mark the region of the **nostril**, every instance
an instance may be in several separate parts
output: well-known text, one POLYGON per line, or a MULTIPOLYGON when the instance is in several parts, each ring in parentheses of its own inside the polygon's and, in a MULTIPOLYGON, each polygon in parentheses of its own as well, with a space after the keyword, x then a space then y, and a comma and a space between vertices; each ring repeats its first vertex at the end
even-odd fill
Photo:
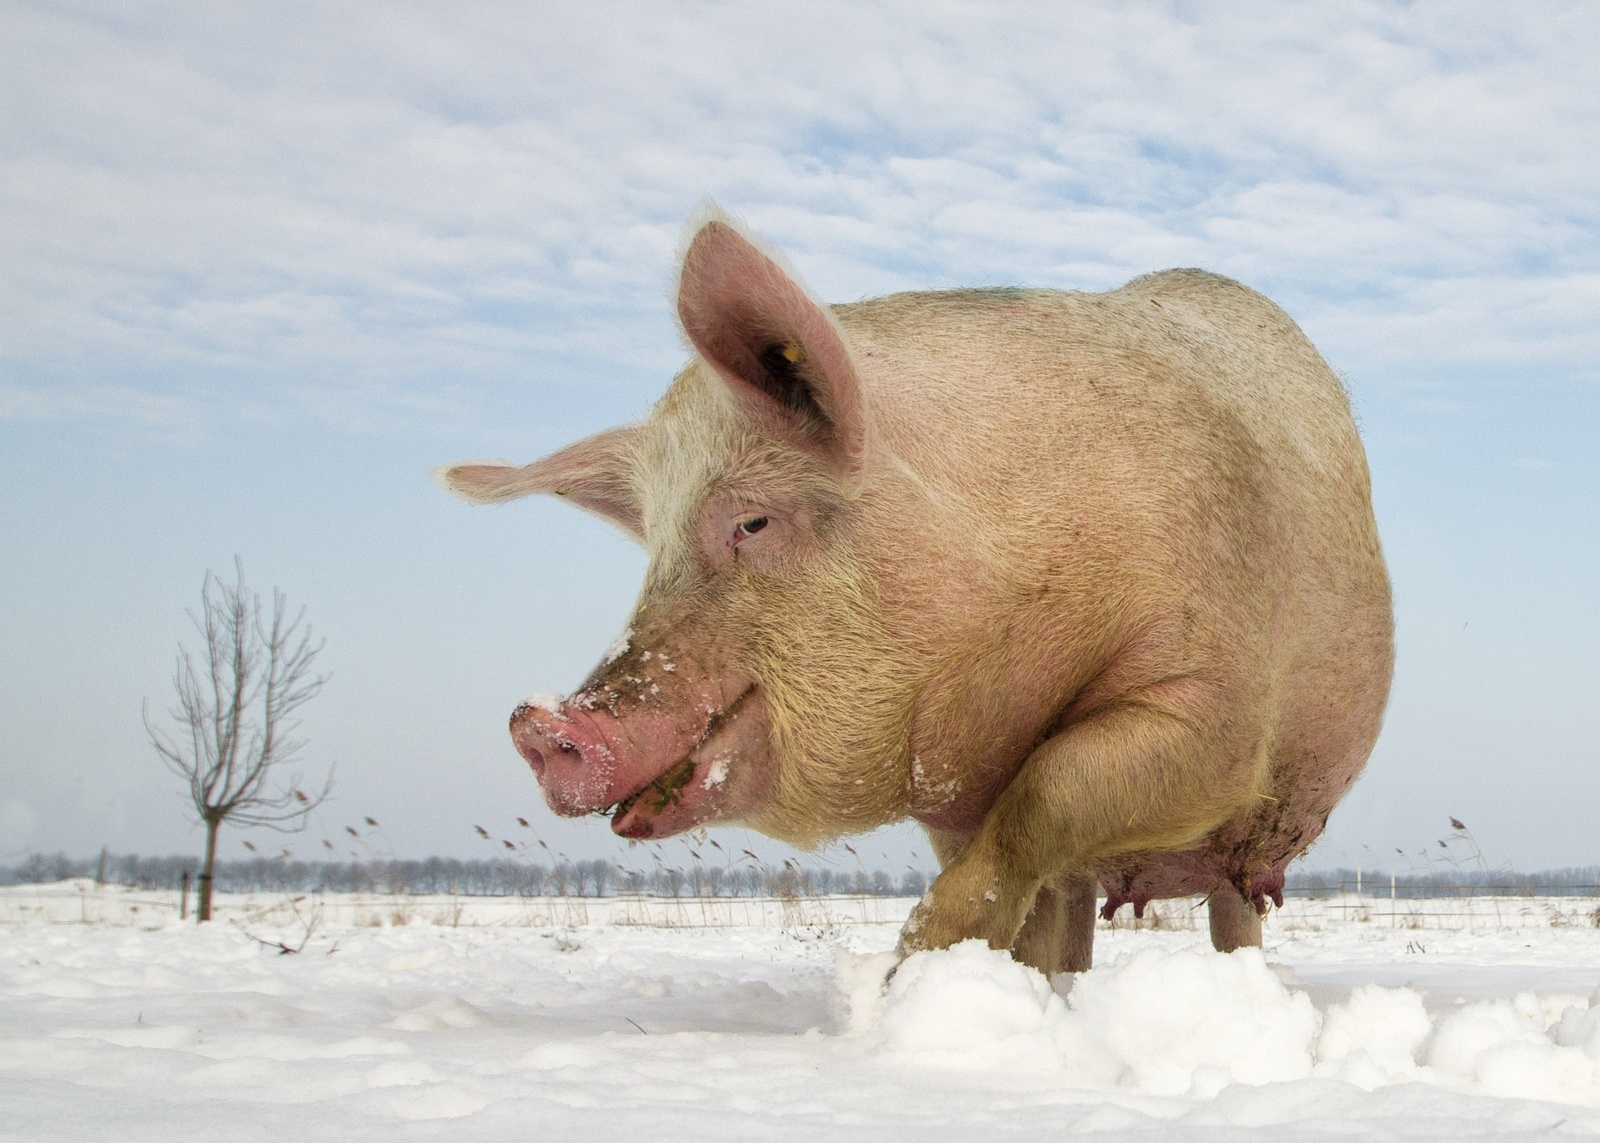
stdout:
POLYGON ((525 705, 518 708, 511 718, 510 732, 514 745, 533 770, 536 776, 542 779, 548 762, 564 749, 564 745, 542 722, 539 715, 543 713, 530 706, 525 705))

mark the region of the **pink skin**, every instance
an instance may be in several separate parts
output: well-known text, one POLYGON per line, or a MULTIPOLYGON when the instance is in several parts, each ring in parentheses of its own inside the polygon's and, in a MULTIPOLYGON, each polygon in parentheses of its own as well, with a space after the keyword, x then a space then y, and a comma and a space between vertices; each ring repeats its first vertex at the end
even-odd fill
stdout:
POLYGON ((510 728, 514 744, 533 769, 552 810, 567 817, 616 809, 611 826, 618 835, 638 840, 670 836, 712 820, 723 820, 758 802, 768 783, 768 722, 758 689, 745 686, 725 701, 720 693, 705 693, 689 704, 643 704, 612 714, 599 686, 584 689, 553 711, 525 704, 513 713, 510 728))
MULTIPOLYGON (((618 835, 637 840, 668 837, 707 822, 731 820, 760 802, 771 779, 770 724, 756 681, 725 671, 703 676, 685 657, 633 647, 617 661, 603 665, 586 686, 552 711, 524 703, 513 712, 509 728, 515 745, 533 769, 552 810, 567 817, 615 809, 611 827, 618 835)), ((790 511, 723 502, 704 505, 700 532, 703 558, 712 569, 729 569, 737 558, 755 567, 769 567, 795 557, 798 542, 790 511)))

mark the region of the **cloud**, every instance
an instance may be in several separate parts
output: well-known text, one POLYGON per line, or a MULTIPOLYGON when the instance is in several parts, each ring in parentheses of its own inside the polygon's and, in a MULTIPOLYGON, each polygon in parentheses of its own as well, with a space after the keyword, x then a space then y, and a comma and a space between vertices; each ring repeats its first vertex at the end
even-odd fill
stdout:
POLYGON ((662 380, 681 355, 664 303, 682 219, 710 193, 786 248, 822 295, 847 299, 900 288, 1007 282, 1100 289, 1166 264, 1203 265, 1244 279, 1284 302, 1342 367, 1400 374, 1537 366, 1543 375, 1589 376, 1600 349, 1595 277, 1600 159, 1592 46, 1600 13, 1582 4, 1527 11, 1493 3, 1260 5, 848 3, 788 5, 642 4, 167 5, 130 17, 115 5, 12 9, 0 61, 8 114, 0 161, 0 371, 18 391, 5 408, 144 418, 164 400, 214 408, 296 392, 402 391, 413 403, 520 384, 554 361, 568 374, 662 380), (113 375, 138 378, 144 402, 97 399, 113 375))
POLYGON ((0 421, 49 421, 84 418, 134 421, 156 426, 185 426, 193 420, 194 411, 183 398, 131 389, 108 386, 95 386, 82 389, 62 387, 0 387, 0 421))

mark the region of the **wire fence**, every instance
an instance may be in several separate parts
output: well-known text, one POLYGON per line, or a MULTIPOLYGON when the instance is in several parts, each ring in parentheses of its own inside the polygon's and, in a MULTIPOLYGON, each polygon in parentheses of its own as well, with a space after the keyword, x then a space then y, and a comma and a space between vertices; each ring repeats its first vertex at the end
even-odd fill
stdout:
MULTIPOLYGON (((614 896, 776 897, 801 895, 920 896, 936 874, 908 867, 897 873, 856 862, 854 868, 764 863, 747 854, 706 861, 694 850, 695 860, 685 866, 657 860, 646 868, 631 868, 611 859, 571 860, 554 854, 541 862, 522 853, 512 858, 474 859, 445 858, 308 861, 265 857, 216 863, 214 885, 217 892, 328 892, 420 895, 601 897, 614 896)), ((1353 869, 1292 870, 1284 893, 1288 899, 1313 899, 1343 895, 1395 900, 1496 897, 1600 897, 1600 865, 1523 873, 1446 867, 1403 872, 1353 869)), ((81 878, 143 889, 167 889, 199 874, 200 860, 190 855, 152 857, 104 853, 85 859, 58 854, 30 856, 0 868, 0 885, 43 884, 81 878)))
MULTIPOLYGON (((313 913, 322 924, 383 928, 415 924, 457 927, 519 927, 573 929, 594 927, 835 929, 850 925, 901 924, 918 898, 911 896, 806 892, 779 882, 779 892, 733 895, 614 893, 605 897, 534 894, 485 895, 331 891, 218 893, 213 905, 216 919, 249 924, 300 924, 313 913)), ((1447 895, 1423 897, 1367 893, 1365 878, 1360 892, 1351 884, 1293 891, 1264 920, 1268 930, 1287 933, 1363 927, 1405 930, 1600 929, 1600 885, 1579 896, 1562 884, 1557 892, 1472 894, 1465 886, 1447 895)), ((194 913, 181 892, 102 884, 83 878, 59 882, 0 887, 0 921, 159 927, 194 913)), ((1138 918, 1129 906, 1097 924, 1101 930, 1207 930, 1208 919, 1203 896, 1151 902, 1138 918)))
MULTIPOLYGON (((1559 892, 1532 892, 1475 894, 1463 888, 1438 896, 1356 893, 1353 884, 1348 891, 1286 892, 1283 906, 1271 909, 1264 920, 1267 928, 1285 932, 1316 931, 1354 925, 1407 930, 1488 930, 1578 928, 1600 928, 1600 887, 1590 886, 1587 894, 1574 893, 1559 885, 1559 892)), ((1151 902, 1141 918, 1125 907, 1103 926, 1110 929, 1208 929, 1204 897, 1151 902)))
MULTIPOLYGON (((829 930, 847 926, 903 923, 917 898, 874 895, 652 896, 622 893, 606 897, 550 896, 468 896, 464 895, 325 892, 294 894, 268 893, 218 893, 213 900, 213 920, 250 926, 315 926, 398 927, 416 924, 449 927, 576 929, 599 927, 682 928, 773 928, 791 930, 829 930)), ((78 880, 0 888, 0 924, 33 922, 159 928, 186 917, 181 895, 78 880)))
MULTIPOLYGON (((361 925, 412 923, 567 926, 602 924, 688 927, 811 927, 901 921, 934 876, 908 866, 899 876, 868 867, 849 846, 856 868, 806 867, 791 859, 775 866, 743 853, 686 848, 690 865, 667 865, 655 851, 650 866, 640 869, 601 859, 574 862, 536 843, 500 842, 514 856, 479 860, 449 858, 298 861, 283 856, 216 863, 214 885, 220 910, 248 918, 310 900, 332 920, 361 925)), ((1404 872, 1368 869, 1296 870, 1288 878, 1283 905, 1268 913, 1268 926, 1289 932, 1355 924, 1402 929, 1439 929, 1600 927, 1600 865, 1524 873, 1465 866, 1453 858, 1404 872)), ((0 870, 5 918, 133 925, 189 915, 198 860, 191 856, 149 857, 103 853, 87 859, 35 854, 0 870)), ((1203 896, 1150 903, 1139 917, 1128 906, 1100 925, 1104 929, 1204 929, 1209 926, 1203 896)), ((1476 847, 1462 827, 1440 846, 1476 847)))
MULTIPOLYGON (((544 862, 526 857, 470 860, 450 858, 305 861, 263 858, 215 863, 213 886, 218 893, 351 893, 485 897, 565 897, 598 898, 617 896, 680 897, 921 896, 931 878, 924 872, 909 868, 896 875, 858 863, 855 868, 810 867, 791 860, 772 865, 742 854, 735 858, 693 861, 685 867, 657 861, 641 869, 602 859, 574 861, 554 856, 544 862)), ((77 860, 61 854, 32 856, 0 870, 0 885, 46 884, 78 879, 148 890, 175 888, 198 875, 201 862, 192 856, 150 857, 108 854, 77 860)))
POLYGON ((1461 868, 1448 864, 1442 868, 1398 872, 1374 870, 1338 869, 1325 871, 1295 870, 1288 879, 1286 896, 1315 897, 1339 894, 1395 899, 1455 897, 1592 897, 1600 895, 1600 866, 1561 868, 1524 874, 1502 869, 1461 868))

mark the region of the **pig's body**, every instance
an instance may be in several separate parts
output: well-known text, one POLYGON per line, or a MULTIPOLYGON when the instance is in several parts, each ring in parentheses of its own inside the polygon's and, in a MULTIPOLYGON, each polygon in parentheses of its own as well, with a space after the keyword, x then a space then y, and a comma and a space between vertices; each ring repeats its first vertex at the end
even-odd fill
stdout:
MULTIPOLYGON (((1174 709, 1213 721, 1222 737, 1200 784, 1191 838, 1173 837, 1164 822, 1152 848, 1141 847, 1137 819, 1094 859, 1111 906, 1238 886, 1256 901, 1281 889, 1284 867, 1320 834, 1329 812, 1360 771, 1376 737, 1391 677, 1392 629, 1388 584, 1370 507, 1366 464, 1340 383, 1291 320, 1263 297, 1231 281, 1195 270, 1151 274, 1109 294, 991 291, 903 295, 834 309, 854 348, 886 445, 914 474, 917 533, 899 538, 880 575, 886 590, 911 601, 896 670, 932 663, 909 735, 909 813, 931 828, 969 839, 1037 742, 1088 713, 1152 686, 1176 692, 1174 709)), ((871 524, 888 535, 907 510, 889 501, 889 517, 871 524)))
POLYGON ((1219 948, 1260 941, 1256 909, 1281 888, 1285 866, 1314 839, 1373 747, 1393 664, 1389 591, 1370 505, 1366 464, 1341 385, 1287 315, 1246 287, 1196 270, 1156 273, 1104 294, 1001 290, 906 294, 833 308, 830 319, 724 222, 710 223, 687 254, 679 311, 698 354, 645 423, 522 469, 458 465, 445 479, 474 500, 553 490, 620 521, 646 542, 653 560, 627 650, 556 711, 519 709, 512 731, 560 811, 619 806, 613 828, 631 837, 661 836, 705 821, 738 820, 803 844, 912 817, 926 826, 947 868, 907 924, 904 947, 931 947, 978 935, 1046 969, 1087 967, 1095 880, 1118 903, 1207 892, 1219 948))

